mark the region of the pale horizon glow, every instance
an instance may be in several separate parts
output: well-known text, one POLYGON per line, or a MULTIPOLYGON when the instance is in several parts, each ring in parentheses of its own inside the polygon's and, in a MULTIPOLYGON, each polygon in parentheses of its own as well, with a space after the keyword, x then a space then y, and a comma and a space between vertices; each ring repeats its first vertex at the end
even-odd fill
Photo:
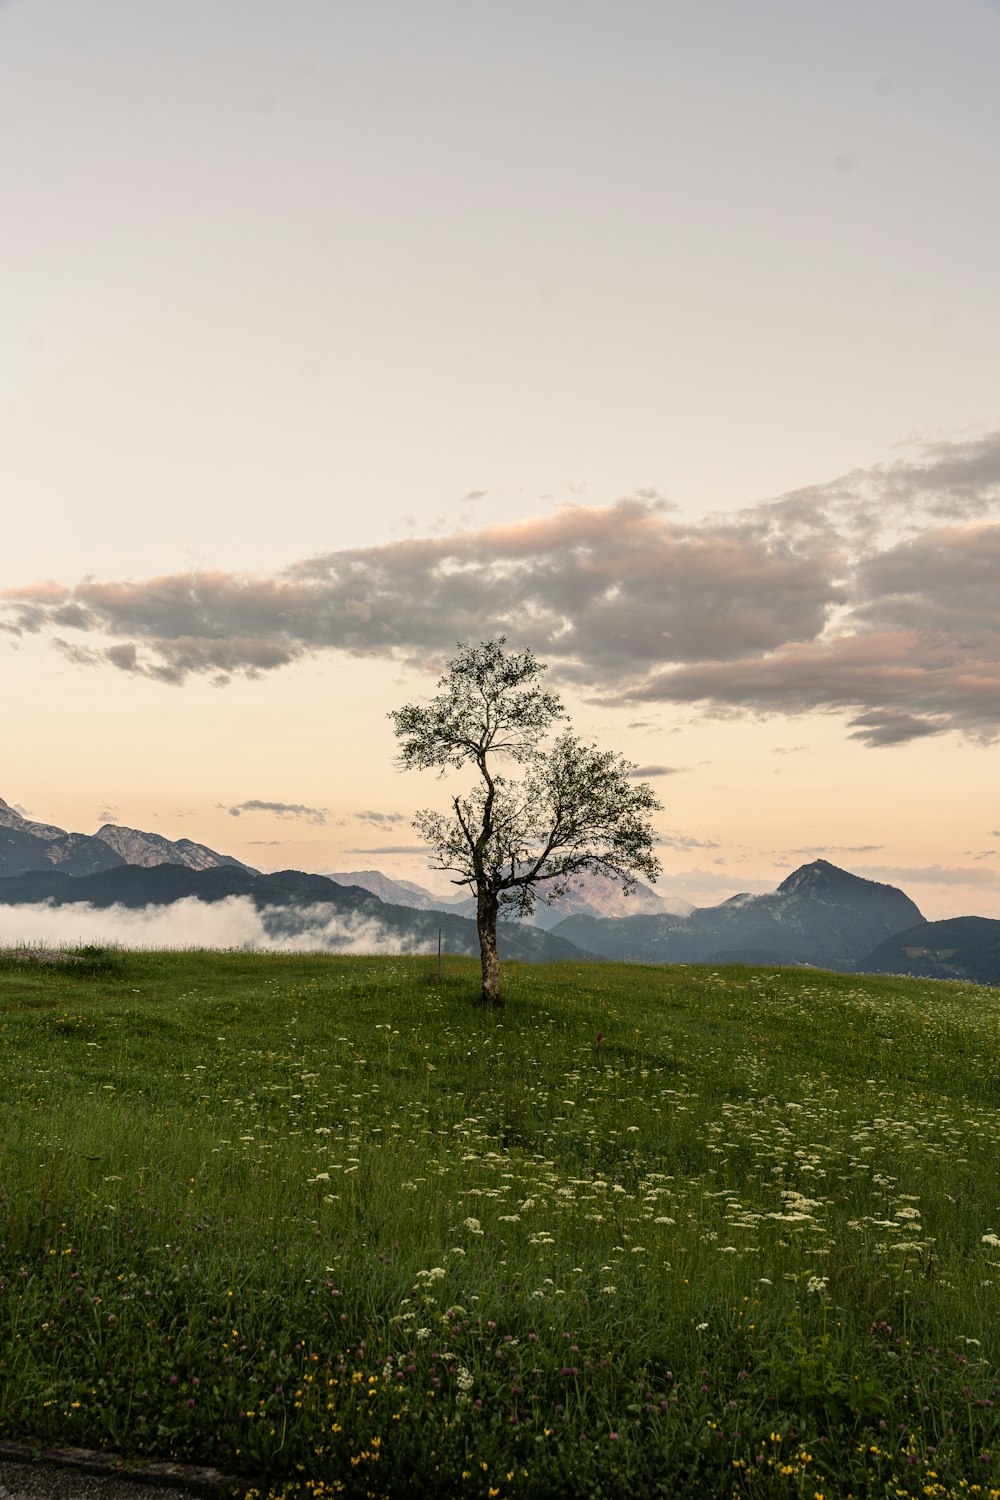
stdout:
POLYGON ((447 796, 447 783, 396 772, 388 709, 430 694, 454 643, 500 632, 540 654, 579 729, 645 768, 661 798, 661 892, 705 904, 773 886, 812 857, 903 888, 927 916, 1000 915, 1000 280, 999 6, 990 0, 847 0, 835 7, 795 0, 527 4, 300 4, 9 0, 0 6, 0 178, 4 190, 0 610, 5 733, 0 796, 39 819, 89 834, 108 821, 202 842, 263 869, 378 870, 442 891, 409 827, 413 810, 447 796))

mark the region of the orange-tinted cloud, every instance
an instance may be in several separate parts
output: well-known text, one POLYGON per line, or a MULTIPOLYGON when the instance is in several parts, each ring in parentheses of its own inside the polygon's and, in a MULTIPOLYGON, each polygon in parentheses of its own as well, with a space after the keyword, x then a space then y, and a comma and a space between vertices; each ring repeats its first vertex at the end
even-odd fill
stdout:
POLYGON ((920 446, 915 455, 698 524, 682 519, 656 495, 634 495, 609 506, 575 505, 522 521, 310 557, 271 577, 200 571, 136 581, 84 581, 72 589, 50 582, 7 591, 5 629, 46 634, 69 660, 176 683, 205 673, 222 685, 236 674, 259 676, 319 652, 391 657, 423 665, 449 656, 458 642, 499 635, 534 648, 561 675, 608 701, 700 704, 708 713, 799 714, 822 711, 845 715, 851 736, 878 747, 957 730, 986 740, 1000 732, 1000 524, 987 512, 1000 501, 1000 433, 971 442, 920 446), (887 517, 895 535, 879 536, 887 517))

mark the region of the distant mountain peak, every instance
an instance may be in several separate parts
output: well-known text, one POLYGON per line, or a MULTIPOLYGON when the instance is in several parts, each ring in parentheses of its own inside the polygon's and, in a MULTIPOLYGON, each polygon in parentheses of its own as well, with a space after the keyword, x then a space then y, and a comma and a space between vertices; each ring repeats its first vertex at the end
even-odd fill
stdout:
MULTIPOLYGON (((619 882, 611 877, 597 874, 582 874, 575 877, 566 895, 552 904, 559 914, 588 913, 605 918, 622 918, 637 915, 663 915, 686 916, 693 910, 692 903, 677 897, 664 897, 643 882, 636 882, 630 894, 626 896, 619 882)), ((544 897, 544 885, 539 892, 544 897)))
POLYGON ((416 909, 445 908, 450 905, 425 888, 411 881, 389 877, 377 870, 357 870, 346 872, 327 872, 327 878, 342 886, 352 886, 367 890, 387 904, 409 906, 416 909))
POLYGON ((69 875, 83 875, 106 869, 121 863, 119 856, 105 843, 88 835, 73 832, 26 818, 0 798, 0 876, 15 875, 32 870, 59 869, 69 875))
POLYGON ((104 824, 95 836, 106 844, 127 864, 149 868, 165 864, 174 864, 197 870, 231 867, 259 873, 234 857, 221 854, 206 846, 188 839, 171 840, 162 835, 120 825, 104 824))
POLYGON ((883 939, 923 921, 918 908, 901 890, 854 875, 820 858, 790 873, 776 891, 756 895, 741 893, 713 907, 700 908, 683 920, 649 919, 643 916, 603 923, 574 916, 557 925, 557 934, 608 957, 658 962, 748 962, 803 963, 836 968, 852 968, 883 939))
POLYGON ((793 871, 777 888, 776 895, 823 899, 833 897, 844 899, 851 895, 866 900, 882 898, 905 901, 917 915, 913 920, 924 920, 915 905, 896 887, 856 875, 833 864, 825 859, 819 858, 793 871))
POLYGON ((63 839, 67 837, 67 832, 59 827, 38 822, 24 816, 0 797, 0 826, 26 832, 37 838, 48 840, 63 839))
POLYGON ((850 886, 874 886, 876 883, 854 875, 824 859, 819 858, 796 869, 779 884, 778 891, 785 894, 789 894, 822 887, 842 890, 850 886))

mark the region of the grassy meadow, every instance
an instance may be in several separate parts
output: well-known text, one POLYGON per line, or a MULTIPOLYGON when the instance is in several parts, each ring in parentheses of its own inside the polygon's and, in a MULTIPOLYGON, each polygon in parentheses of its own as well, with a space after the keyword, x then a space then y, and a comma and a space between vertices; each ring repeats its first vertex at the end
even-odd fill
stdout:
POLYGON ((787 969, 506 965, 503 1011, 474 1007, 477 965, 449 958, 439 985, 426 959, 84 951, 74 964, 49 965, 0 954, 0 1437, 216 1464, 260 1496, 701 1497, 1000 1496, 1000 990, 787 969))

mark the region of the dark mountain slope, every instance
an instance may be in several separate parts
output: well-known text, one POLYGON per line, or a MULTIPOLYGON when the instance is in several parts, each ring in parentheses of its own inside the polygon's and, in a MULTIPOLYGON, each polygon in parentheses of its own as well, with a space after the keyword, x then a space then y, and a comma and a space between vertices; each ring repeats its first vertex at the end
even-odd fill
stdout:
POLYGON ((117 866, 123 863, 119 855, 101 840, 85 834, 75 833, 27 819, 0 798, 0 876, 15 875, 34 869, 60 869, 71 875, 83 875, 117 866))
POLYGON ((691 963, 706 960, 709 950, 692 924, 693 917, 653 916, 641 915, 624 919, 598 918, 581 914, 564 919, 552 929, 553 935, 564 938, 606 958, 625 961, 655 963, 691 963))
POLYGON ((740 894, 715 907, 695 909, 688 917, 644 916, 614 920, 598 920, 584 916, 570 917, 558 925, 553 932, 605 957, 648 962, 724 962, 724 955, 752 952, 772 963, 806 964, 850 970, 885 937, 923 920, 918 908, 901 890, 855 876, 820 859, 795 871, 774 892, 763 895, 740 894))
MULTIPOLYGON (((29 871, 14 877, 0 878, 0 905, 50 904, 60 907, 82 902, 102 909, 117 905, 131 909, 168 905, 190 897, 210 904, 235 896, 248 898, 262 914, 266 930, 273 936, 319 931, 331 921, 354 933, 363 924, 370 924, 372 947, 398 945, 401 951, 436 951, 439 929, 446 952, 478 955, 479 947, 475 923, 452 914, 385 904, 365 889, 342 886, 324 876, 291 870, 263 876, 233 865, 195 871, 183 865, 125 866, 74 879, 59 871, 29 871)), ((522 924, 501 923, 497 934, 501 957, 532 961, 579 960, 589 957, 567 940, 522 924)))
POLYGON ((820 859, 787 876, 772 896, 760 897, 781 929, 793 933, 817 956, 811 962, 827 962, 835 968, 856 962, 879 941, 924 919, 917 906, 904 892, 895 887, 858 877, 820 859))
POLYGON ((879 944, 858 966, 866 972, 901 974, 932 978, 970 980, 983 984, 1000 985, 1000 920, 969 916, 923 923, 896 934, 879 944))

